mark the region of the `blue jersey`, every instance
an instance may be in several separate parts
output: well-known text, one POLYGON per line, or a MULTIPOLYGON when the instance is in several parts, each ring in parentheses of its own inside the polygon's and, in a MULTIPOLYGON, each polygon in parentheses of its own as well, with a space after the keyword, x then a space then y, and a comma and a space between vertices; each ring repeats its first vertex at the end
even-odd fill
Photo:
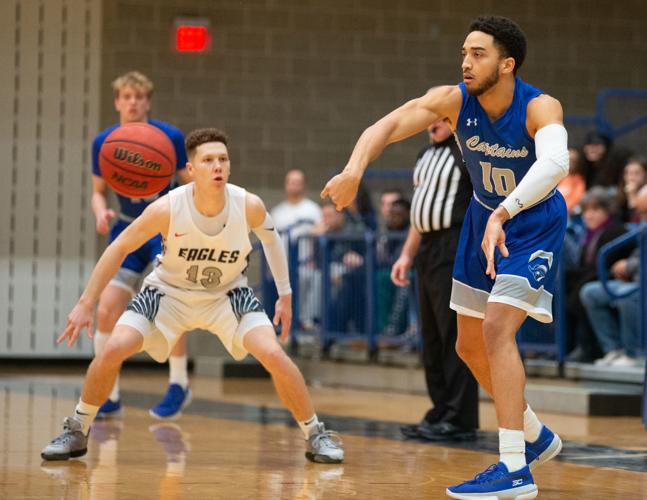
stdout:
POLYGON ((549 194, 544 201, 527 208, 503 225, 509 256, 504 258, 497 248, 494 253, 495 281, 486 275, 487 261, 481 247, 485 228, 492 212, 518 184, 536 160, 535 143, 526 129, 526 108, 531 100, 543 92, 525 83, 519 78, 515 78, 514 95, 510 106, 500 118, 492 122, 475 97, 468 94, 464 84, 459 84, 462 94, 462 104, 456 128, 456 132, 473 186, 474 196, 465 216, 454 264, 452 293, 450 307, 461 314, 484 319, 488 302, 503 303, 526 311, 529 316, 541 322, 552 322, 552 307, 559 257, 566 227, 567 212, 563 198, 559 192, 549 194))
POLYGON ((456 132, 477 200, 492 208, 496 208, 517 185, 527 172, 536 159, 534 139, 529 136, 526 126, 526 109, 529 101, 544 93, 516 77, 512 103, 503 116, 492 123, 476 97, 468 94, 463 82, 459 83, 462 94, 462 104, 456 127, 456 132))
MULTIPOLYGON (((133 219, 139 216, 148 205, 168 192, 173 186, 173 181, 163 190, 157 194, 147 198, 130 198, 117 194, 119 202, 121 214, 128 219, 133 219)), ((149 119, 148 123, 162 130, 170 139, 173 144, 176 155, 176 170, 185 169, 187 160, 184 144, 184 138, 182 132, 177 128, 169 124, 160 121, 149 119)), ((99 166, 99 152, 107 136, 114 130, 121 125, 115 124, 99 133, 94 139, 92 147, 92 170, 94 175, 102 177, 99 166)))

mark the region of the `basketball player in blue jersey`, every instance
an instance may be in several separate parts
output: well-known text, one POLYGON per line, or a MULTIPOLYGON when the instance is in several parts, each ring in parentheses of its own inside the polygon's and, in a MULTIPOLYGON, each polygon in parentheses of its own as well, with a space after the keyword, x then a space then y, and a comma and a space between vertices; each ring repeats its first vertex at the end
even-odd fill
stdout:
MULTIPOLYGON (((145 199, 133 199, 117 194, 120 210, 119 215, 110 209, 107 202, 108 185, 101 175, 99 167, 99 153, 102 145, 108 135, 121 125, 134 122, 146 122, 162 130, 172 141, 176 155, 176 166, 179 179, 183 184, 191 181, 186 168, 186 155, 184 147, 184 138, 180 130, 169 124, 148 118, 153 90, 153 83, 143 74, 133 71, 120 76, 112 83, 115 99, 114 103, 120 119, 118 123, 100 132, 93 141, 92 150, 93 187, 92 206, 96 219, 96 229, 101 234, 109 234, 109 242, 114 241, 120 233, 154 201, 168 192, 171 185, 156 195, 145 199), (110 229, 110 220, 116 217, 116 221, 110 229)), ((127 256, 118 272, 101 295, 98 307, 94 340, 95 356, 101 353, 119 317, 138 288, 138 284, 147 266, 154 262, 161 249, 161 238, 156 236, 127 256)), ((183 337, 176 345, 169 360, 170 378, 168 390, 162 401, 150 410, 152 416, 163 419, 178 417, 182 408, 190 402, 191 394, 188 385, 186 341, 183 337)), ((99 410, 98 418, 112 417, 121 414, 118 377, 109 397, 99 410)))
POLYGON ((387 145, 414 135, 438 119, 445 119, 452 127, 462 150, 474 189, 474 194, 463 224, 455 264, 450 308, 457 310, 458 328, 457 351, 485 390, 493 397, 499 426, 500 460, 472 480, 447 488, 447 494, 454 498, 534 498, 538 491, 529 469, 548 460, 561 452, 561 439, 541 423, 524 400, 525 375, 514 336, 528 315, 542 322, 552 322, 551 302, 560 250, 566 226, 566 208, 562 196, 554 188, 568 172, 567 134, 563 124, 563 112, 559 101, 524 82, 516 74, 525 59, 526 39, 519 26, 511 20, 496 16, 482 16, 473 21, 462 48, 462 82, 457 85, 437 87, 395 110, 364 131, 343 171, 329 181, 322 192, 322 197, 329 196, 339 209, 349 205, 355 196, 364 171, 387 145))

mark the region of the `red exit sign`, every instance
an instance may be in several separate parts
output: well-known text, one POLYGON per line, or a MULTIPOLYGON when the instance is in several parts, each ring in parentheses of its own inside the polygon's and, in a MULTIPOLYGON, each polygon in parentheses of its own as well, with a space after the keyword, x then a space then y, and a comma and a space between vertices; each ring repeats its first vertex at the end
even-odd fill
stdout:
POLYGON ((207 19, 199 18, 177 18, 174 23, 174 44, 176 52, 205 52, 210 50, 212 40, 209 22, 207 19))

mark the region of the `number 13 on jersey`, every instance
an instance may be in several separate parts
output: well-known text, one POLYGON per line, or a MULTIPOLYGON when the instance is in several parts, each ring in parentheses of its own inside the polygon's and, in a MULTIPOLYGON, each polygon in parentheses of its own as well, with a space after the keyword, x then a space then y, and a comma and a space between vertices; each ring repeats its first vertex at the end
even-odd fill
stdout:
MULTIPOLYGON (((219 268, 213 266, 202 268, 201 278, 199 282, 203 287, 208 289, 217 287, 220 284, 222 272, 219 268)), ((199 265, 193 265, 187 269, 187 280, 193 283, 198 283, 198 275, 199 265)))

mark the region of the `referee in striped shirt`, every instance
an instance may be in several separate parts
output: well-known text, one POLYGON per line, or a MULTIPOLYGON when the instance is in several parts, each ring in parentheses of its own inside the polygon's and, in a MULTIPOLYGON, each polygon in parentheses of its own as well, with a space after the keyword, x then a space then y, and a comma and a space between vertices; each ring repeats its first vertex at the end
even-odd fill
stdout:
POLYGON ((433 406, 419 423, 401 427, 404 436, 438 441, 475 440, 478 426, 478 385, 470 371, 457 354, 455 348, 457 333, 456 314, 449 307, 452 284, 452 271, 462 222, 473 191, 459 148, 448 125, 441 120, 432 124, 428 129, 431 144, 420 153, 414 171, 414 191, 411 210, 411 226, 401 254, 393 266, 391 274, 392 281, 399 286, 408 286, 407 273, 414 263, 418 277, 420 320, 420 328, 423 339, 423 362, 427 387, 433 406))

